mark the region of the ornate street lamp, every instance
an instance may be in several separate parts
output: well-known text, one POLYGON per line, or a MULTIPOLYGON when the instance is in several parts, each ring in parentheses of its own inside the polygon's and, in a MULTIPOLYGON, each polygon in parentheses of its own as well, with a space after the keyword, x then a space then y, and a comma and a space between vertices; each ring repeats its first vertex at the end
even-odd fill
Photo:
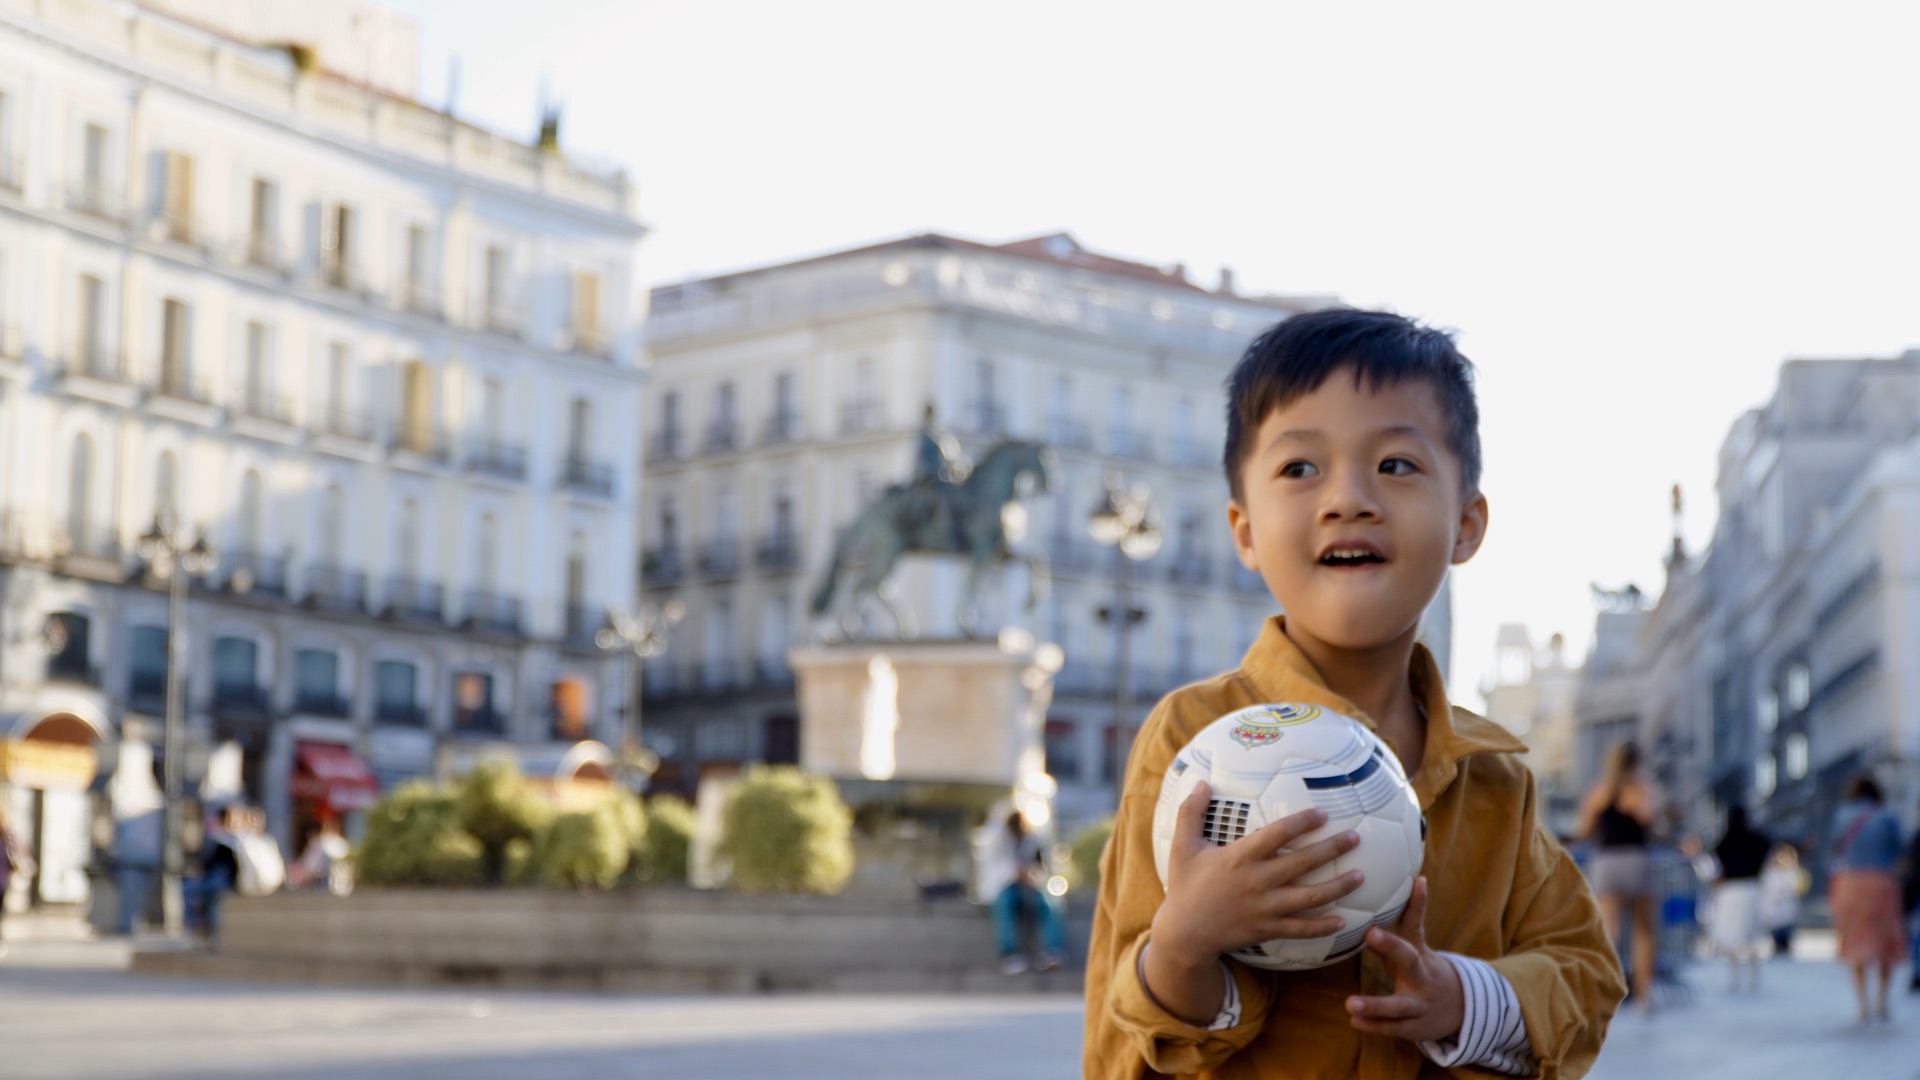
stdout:
POLYGON ((1117 475, 1109 474, 1105 482, 1105 496, 1088 517, 1089 534, 1098 544, 1117 548, 1114 603, 1095 609, 1099 618, 1113 628, 1116 654, 1115 727, 1116 754, 1123 735, 1128 746, 1132 742, 1131 629, 1146 619, 1147 611, 1133 604, 1131 582, 1132 564, 1153 557, 1163 545, 1158 512, 1152 504, 1150 488, 1142 482, 1127 488, 1117 475))
POLYGON ((167 934, 177 936, 184 930, 184 909, 181 885, 184 868, 184 855, 180 814, 184 774, 184 668, 187 660, 186 603, 189 579, 202 577, 216 566, 219 556, 201 531, 191 546, 180 549, 173 533, 156 512, 152 527, 138 539, 137 552, 147 564, 151 575, 169 585, 168 644, 162 755, 164 773, 162 899, 164 924, 167 934))
POLYGON ((624 650, 626 654, 624 687, 627 696, 622 706, 621 744, 616 755, 616 781, 627 787, 631 764, 638 764, 644 774, 650 775, 657 764, 657 758, 650 762, 640 739, 641 660, 658 656, 666 649, 672 629, 685 617, 685 604, 675 597, 663 605, 643 604, 637 616, 630 616, 609 607, 604 624, 594 635, 597 646, 606 651, 624 650))

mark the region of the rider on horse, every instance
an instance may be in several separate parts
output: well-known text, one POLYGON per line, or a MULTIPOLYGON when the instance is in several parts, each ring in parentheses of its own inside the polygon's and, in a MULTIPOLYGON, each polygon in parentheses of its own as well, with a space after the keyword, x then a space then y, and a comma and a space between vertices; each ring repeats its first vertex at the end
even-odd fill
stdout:
POLYGON ((945 535, 957 529, 958 517, 952 495, 971 469, 956 438, 937 423, 933 406, 930 402, 926 407, 914 463, 913 477, 906 490, 909 494, 906 504, 911 526, 928 526, 932 535, 945 535))

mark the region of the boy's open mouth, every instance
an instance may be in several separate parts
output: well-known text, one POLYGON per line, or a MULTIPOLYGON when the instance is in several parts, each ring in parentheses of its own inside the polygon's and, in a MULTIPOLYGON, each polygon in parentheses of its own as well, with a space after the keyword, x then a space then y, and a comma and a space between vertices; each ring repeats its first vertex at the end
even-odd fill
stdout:
POLYGON ((1319 559, 1320 565, 1338 568, 1348 568, 1382 564, 1386 561, 1383 555, 1369 543, 1343 543, 1334 545, 1324 550, 1319 559))

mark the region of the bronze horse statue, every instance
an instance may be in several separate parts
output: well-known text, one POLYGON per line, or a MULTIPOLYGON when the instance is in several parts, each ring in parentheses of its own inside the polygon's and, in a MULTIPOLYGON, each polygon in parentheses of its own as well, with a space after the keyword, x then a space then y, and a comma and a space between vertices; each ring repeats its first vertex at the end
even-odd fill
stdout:
POLYGON ((961 554, 969 561, 968 583, 955 621, 966 636, 974 636, 979 585, 987 568, 1011 561, 1026 563, 1030 572, 1027 605, 1030 610, 1045 589, 1047 565, 1043 557, 1015 553, 1009 546, 1006 517, 1026 493, 1050 491, 1049 453, 1042 444, 1011 439, 994 447, 977 463, 962 484, 892 485, 841 532, 831 560, 811 605, 815 615, 825 615, 833 609, 843 570, 860 569, 840 610, 840 626, 849 637, 856 636, 860 601, 869 596, 889 614, 897 638, 913 637, 913 632, 882 588, 900 557, 906 554, 961 554))

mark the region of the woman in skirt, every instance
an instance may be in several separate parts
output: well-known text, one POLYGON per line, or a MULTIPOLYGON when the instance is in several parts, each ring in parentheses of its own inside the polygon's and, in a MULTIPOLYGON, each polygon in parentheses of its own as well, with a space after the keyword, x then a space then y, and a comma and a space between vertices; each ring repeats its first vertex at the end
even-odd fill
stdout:
POLYGON ((1901 829, 1896 817, 1885 807, 1881 789, 1870 776, 1862 775, 1851 783, 1834 820, 1835 845, 1832 856, 1829 898, 1839 939, 1839 959, 1851 967, 1861 1022, 1888 1021, 1888 992, 1892 968, 1904 959, 1907 947, 1901 908, 1901 890, 1896 868, 1902 856, 1901 829), (1877 968, 1877 1004, 1869 1008, 1867 968, 1877 968))

